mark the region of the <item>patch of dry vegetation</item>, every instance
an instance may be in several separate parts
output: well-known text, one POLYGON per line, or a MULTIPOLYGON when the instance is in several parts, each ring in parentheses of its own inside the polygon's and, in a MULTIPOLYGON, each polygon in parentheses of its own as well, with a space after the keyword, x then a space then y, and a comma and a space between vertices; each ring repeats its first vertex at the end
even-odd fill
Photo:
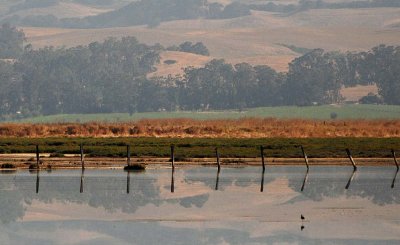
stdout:
POLYGON ((358 85, 354 87, 342 88, 340 92, 341 92, 341 94, 345 99, 345 101, 358 101, 363 97, 368 95, 369 93, 378 94, 378 87, 375 85, 364 85, 366 86, 360 85, 358 85))
POLYGON ((246 119, 228 120, 203 120, 181 119, 147 119, 129 123, 100 123, 96 122, 80 124, 76 123, 32 124, 0 124, 0 137, 145 137, 206 138, 260 138, 267 137, 300 138, 313 137, 321 138, 344 137, 400 137, 400 120, 351 120, 325 121, 292 119, 291 120, 265 119, 247 118, 246 119))

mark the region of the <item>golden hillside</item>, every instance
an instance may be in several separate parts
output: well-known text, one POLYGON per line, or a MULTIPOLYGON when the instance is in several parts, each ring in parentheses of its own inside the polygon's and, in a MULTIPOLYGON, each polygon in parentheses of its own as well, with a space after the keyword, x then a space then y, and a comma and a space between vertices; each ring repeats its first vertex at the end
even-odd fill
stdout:
MULTIPOLYGON (((289 15, 257 11, 253 11, 252 15, 233 19, 221 20, 185 20, 166 22, 155 28, 148 28, 144 26, 96 29, 62 29, 40 28, 23 28, 27 35, 28 41, 36 47, 41 47, 50 45, 59 46, 71 46, 89 43, 95 41, 100 41, 110 36, 120 37, 129 35, 136 36, 139 40, 150 44, 157 43, 167 46, 187 41, 197 42, 202 41, 210 50, 212 58, 223 58, 232 63, 247 62, 254 64, 266 64, 278 70, 283 71, 287 69, 287 64, 299 54, 281 45, 284 44, 307 48, 322 48, 328 50, 354 51, 365 50, 382 43, 396 45, 400 43, 399 27, 400 19, 400 9, 392 8, 376 8, 374 9, 335 9, 311 10, 289 15)), ((188 57, 181 63, 186 65, 188 57)), ((197 65, 195 58, 192 65, 197 65)))

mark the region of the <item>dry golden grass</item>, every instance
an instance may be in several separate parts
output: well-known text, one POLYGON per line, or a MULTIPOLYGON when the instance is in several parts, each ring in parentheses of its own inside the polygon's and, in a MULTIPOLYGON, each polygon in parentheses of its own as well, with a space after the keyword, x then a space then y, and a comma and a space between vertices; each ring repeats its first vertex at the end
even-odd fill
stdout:
POLYGON ((203 120, 181 119, 148 119, 130 123, 90 123, 78 124, 74 123, 40 124, 0 124, 0 137, 115 137, 172 137, 215 138, 251 138, 272 137, 295 138, 318 137, 400 137, 400 120, 371 120, 323 121, 294 119, 288 120, 247 118, 246 119, 230 120, 203 120))
MULTIPOLYGON (((52 46, 74 46, 102 40, 110 36, 120 37, 130 35, 138 37, 140 41, 151 44, 160 43, 165 46, 177 44, 187 41, 197 42, 202 41, 210 49, 212 58, 225 58, 229 63, 248 62, 252 64, 263 64, 268 65, 279 71, 287 71, 287 62, 300 55, 278 44, 288 44, 308 48, 323 48, 327 50, 357 51, 366 50, 381 43, 398 45, 400 41, 399 29, 389 27, 399 22, 400 10, 396 8, 378 8, 374 9, 365 9, 313 10, 302 12, 292 15, 286 15, 253 11, 253 15, 227 20, 206 20, 202 19, 174 21, 163 23, 157 28, 147 28, 143 26, 96 29, 85 29, 23 28, 27 34, 28 40, 35 47, 52 46)), ((196 65, 195 59, 192 65, 196 65)))

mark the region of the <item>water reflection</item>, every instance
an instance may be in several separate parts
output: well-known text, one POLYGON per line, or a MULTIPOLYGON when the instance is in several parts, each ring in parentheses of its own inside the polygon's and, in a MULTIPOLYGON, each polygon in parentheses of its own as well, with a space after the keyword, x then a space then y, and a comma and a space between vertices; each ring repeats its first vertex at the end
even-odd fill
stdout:
POLYGON ((175 182, 174 177, 175 169, 173 166, 171 174, 171 193, 174 193, 175 191, 175 182))
POLYGON ((36 171, 36 193, 39 193, 39 184, 40 180, 39 173, 40 172, 38 168, 36 171))
POLYGON ((260 192, 264 192, 264 181, 265 169, 264 166, 262 172, 261 183, 260 192))
POLYGON ((220 168, 218 167, 216 179, 215 190, 218 190, 219 184, 219 178, 220 172, 220 168))
POLYGON ((399 171, 398 167, 397 169, 394 176, 392 181, 391 188, 394 188, 397 176, 397 175, 399 171))
POLYGON ((70 243, 99 244, 189 244, 196 240, 200 244, 277 244, 284 243, 327 244, 331 243, 350 244, 398 244, 400 239, 398 234, 400 215, 391 211, 399 208, 400 194, 398 190, 389 187, 393 174, 393 168, 359 168, 356 181, 346 191, 343 185, 351 181, 355 176, 348 178, 348 168, 332 167, 313 167, 312 178, 308 178, 308 170, 304 176, 304 167, 267 167, 268 174, 256 167, 234 168, 224 168, 224 174, 215 176, 215 168, 192 167, 175 169, 149 169, 142 173, 98 170, 74 171, 57 170, 50 173, 36 173, 37 195, 31 190, 35 180, 28 173, 19 171, 13 175, 0 175, 0 236, 5 243, 25 244, 61 243, 66 234, 75 234, 70 243), (307 215, 307 222, 303 223, 299 218, 300 213, 307 215), (179 191, 174 192, 175 182, 179 187, 179 191))
POLYGON ((80 193, 83 193, 84 191, 83 182, 84 184, 84 173, 85 169, 82 167, 81 173, 80 184, 80 193))
POLYGON ((130 192, 130 171, 126 171, 127 173, 127 182, 126 191, 128 195, 130 192))
POLYGON ((356 170, 354 169, 349 179, 348 180, 348 181, 345 187, 346 190, 349 189, 350 186, 352 181, 353 181, 354 178, 356 173, 356 170))
POLYGON ((305 187, 305 185, 308 179, 309 173, 309 169, 307 166, 306 174, 305 174, 301 188, 301 192, 303 192, 305 187))

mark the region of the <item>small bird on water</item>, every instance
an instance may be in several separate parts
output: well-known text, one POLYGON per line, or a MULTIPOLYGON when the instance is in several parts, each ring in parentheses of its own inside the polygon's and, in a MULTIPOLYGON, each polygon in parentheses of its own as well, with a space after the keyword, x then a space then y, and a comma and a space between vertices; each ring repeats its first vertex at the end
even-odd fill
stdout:
POLYGON ((305 218, 301 213, 301 220, 304 221, 305 219, 305 218))

